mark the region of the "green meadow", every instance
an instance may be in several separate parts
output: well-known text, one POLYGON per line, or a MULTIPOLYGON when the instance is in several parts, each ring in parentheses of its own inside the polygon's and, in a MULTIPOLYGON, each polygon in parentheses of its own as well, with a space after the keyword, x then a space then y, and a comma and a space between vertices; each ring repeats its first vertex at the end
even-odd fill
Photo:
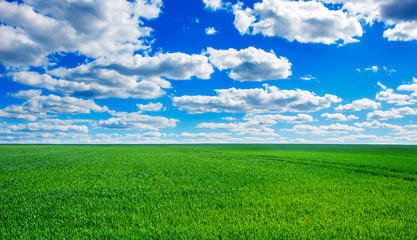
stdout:
POLYGON ((417 146, 327 145, 0 145, 0 239, 417 239, 417 146))

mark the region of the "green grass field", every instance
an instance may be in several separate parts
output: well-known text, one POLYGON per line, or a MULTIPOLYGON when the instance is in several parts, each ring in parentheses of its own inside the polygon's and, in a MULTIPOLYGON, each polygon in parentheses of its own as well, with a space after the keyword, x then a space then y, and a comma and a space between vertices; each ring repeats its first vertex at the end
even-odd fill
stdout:
POLYGON ((94 145, 90 146, 74 145, 0 145, 0 239, 183 239, 417 239, 417 146, 281 145, 94 145))

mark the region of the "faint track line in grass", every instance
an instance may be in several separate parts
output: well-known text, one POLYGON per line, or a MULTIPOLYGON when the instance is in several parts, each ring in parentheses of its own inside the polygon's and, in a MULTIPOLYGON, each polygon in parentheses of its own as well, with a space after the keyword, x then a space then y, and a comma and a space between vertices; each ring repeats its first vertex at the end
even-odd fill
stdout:
POLYGON ((320 167, 331 168, 346 170, 376 176, 388 177, 402 179, 402 180, 414 182, 417 181, 416 177, 417 173, 412 172, 412 173, 400 170, 396 169, 380 168, 376 168, 371 166, 361 165, 345 164, 341 163, 341 164, 323 161, 319 163, 310 162, 294 161, 279 157, 263 155, 257 155, 252 157, 258 158, 277 161, 303 165, 320 167), (374 169, 380 170, 382 172, 372 171, 372 167, 374 169), (364 170, 363 168, 366 168, 370 170, 364 170), (402 173, 407 175, 398 175, 402 173), (408 175, 410 174, 414 175, 412 176, 408 175))

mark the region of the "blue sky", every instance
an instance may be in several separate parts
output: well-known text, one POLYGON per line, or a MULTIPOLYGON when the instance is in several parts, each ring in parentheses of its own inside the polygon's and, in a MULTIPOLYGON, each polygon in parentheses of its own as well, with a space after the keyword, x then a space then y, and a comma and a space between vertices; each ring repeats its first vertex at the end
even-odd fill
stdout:
POLYGON ((248 1, 204 0, 142 0, 132 1, 118 0, 8 1, 0 0, 0 143, 344 143, 417 144, 417 67, 415 59, 417 50, 417 0, 331 0, 309 1, 270 0, 248 1))

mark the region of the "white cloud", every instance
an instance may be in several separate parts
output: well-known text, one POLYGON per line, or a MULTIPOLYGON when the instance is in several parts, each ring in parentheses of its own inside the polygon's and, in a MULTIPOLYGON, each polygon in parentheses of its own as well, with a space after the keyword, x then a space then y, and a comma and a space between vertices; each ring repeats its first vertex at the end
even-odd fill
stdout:
POLYGON ((367 71, 371 71, 375 73, 378 72, 379 69, 378 66, 373 66, 369 68, 366 68, 363 70, 367 71))
POLYGON ((417 40, 417 21, 412 21, 408 22, 403 22, 396 24, 394 28, 387 29, 384 33, 383 36, 389 40, 390 41, 408 41, 417 40))
POLYGON ((110 129, 129 129, 148 130, 155 131, 161 128, 175 127, 178 120, 171 118, 169 119, 164 117, 156 116, 152 116, 146 115, 139 113, 129 113, 109 111, 112 115, 117 116, 106 120, 101 120, 97 122, 97 126, 101 128, 110 129))
POLYGON ((94 58, 112 55, 130 54, 137 50, 146 48, 143 38, 150 35, 151 29, 144 26, 140 18, 152 19, 159 15, 162 4, 162 0, 153 0, 149 1, 141 0, 130 2, 122 0, 113 0, 101 1, 97 0, 85 1, 79 0, 45 1, 30 0, 23 3, 0 1, 0 8, 0 48, 0 61, 7 66, 40 65, 47 62, 46 56, 55 52, 77 52, 94 58))
POLYGON ((378 81, 377 85, 383 89, 384 90, 388 89, 387 88, 385 85, 378 81))
POLYGON ((271 124, 272 123, 266 123, 254 121, 247 121, 247 122, 225 123, 201 123, 197 125, 197 128, 206 129, 225 129, 229 130, 233 132, 237 132, 238 135, 264 136, 278 136, 274 131, 274 129, 270 128, 271 124))
POLYGON ((0 141, 3 140, 8 143, 14 142, 17 143, 59 143, 58 139, 72 139, 73 142, 80 143, 81 139, 86 137, 89 130, 86 125, 74 124, 75 123, 84 121, 71 120, 51 119, 46 119, 35 122, 31 122, 23 124, 0 123, 0 141))
POLYGON ((161 110, 163 106, 162 104, 158 102, 159 103, 150 103, 145 105, 143 104, 137 104, 138 109, 141 111, 159 111, 161 110))
POLYGON ((416 102, 414 100, 410 100, 410 98, 408 95, 402 94, 397 94, 391 89, 387 89, 385 90, 380 92, 376 94, 376 99, 382 101, 386 101, 387 103, 399 105, 408 105, 413 104, 416 102))
POLYGON ((62 79, 55 78, 48 74, 40 74, 36 72, 26 72, 24 71, 11 73, 13 81, 26 85, 43 88, 56 92, 68 95, 93 98, 108 98, 112 97, 121 98, 126 98, 130 97, 137 98, 151 99, 159 97, 166 93, 160 88, 168 88, 171 86, 169 82, 165 80, 156 78, 152 80, 137 81, 137 78, 133 76, 123 76, 112 70, 96 70, 90 72, 88 68, 84 73, 82 71, 80 74, 74 73, 78 69, 61 69, 62 79))
POLYGON ((277 122, 284 123, 301 123, 310 122, 314 121, 314 119, 311 115, 305 114, 298 114, 295 116, 291 116, 276 114, 261 114, 259 115, 246 115, 243 119, 243 120, 254 121, 261 123, 267 123, 273 125, 279 123, 277 122))
POLYGON ((347 116, 343 114, 339 113, 329 114, 331 113, 325 113, 321 114, 321 117, 327 119, 325 120, 340 121, 345 121, 358 119, 358 117, 354 115, 351 115, 347 116))
POLYGON ((246 48, 238 51, 238 50, 231 48, 227 50, 217 50, 209 47, 206 52, 209 56, 210 62, 220 70, 225 70, 230 69, 228 76, 233 79, 239 81, 258 81, 271 80, 284 79, 291 75, 291 64, 286 57, 282 57, 278 58, 272 50, 270 52, 266 52, 261 49, 257 49, 253 47, 246 48))
POLYGON ((254 112, 313 112, 321 109, 330 107, 332 103, 340 102, 342 100, 334 95, 326 94, 322 97, 318 96, 311 92, 303 90, 281 90, 274 86, 264 85, 264 89, 259 88, 249 89, 238 89, 234 88, 226 89, 221 89, 215 90, 218 96, 204 96, 200 95, 175 97, 172 99, 173 105, 184 111, 192 113, 217 112, 243 112, 247 113, 254 112))
POLYGON ((343 3, 343 10, 347 11, 359 20, 363 20, 371 24, 375 21, 385 22, 388 28, 383 35, 390 41, 406 41, 417 40, 417 15, 414 10, 417 8, 417 2, 414 0, 405 0, 401 1, 393 0, 322 0, 320 1, 331 3, 343 3))
POLYGON ((203 79, 208 79, 213 71, 212 67, 208 62, 208 57, 200 55, 189 55, 182 53, 163 53, 150 57, 144 57, 139 55, 131 56, 120 56, 113 58, 102 58, 87 64, 70 69, 63 68, 59 68, 49 71, 43 75, 36 72, 27 72, 23 71, 9 73, 12 77, 13 81, 30 86, 45 88, 49 90, 67 95, 95 98, 107 98, 111 97, 124 98, 132 97, 136 98, 153 99, 161 96, 165 94, 164 88, 170 88, 171 84, 165 78, 177 80, 185 79, 190 79, 194 76, 203 79))
POLYGON ((417 115, 417 109, 408 107, 404 107, 402 108, 393 108, 389 110, 385 111, 381 111, 379 110, 371 112, 367 114, 367 119, 370 120, 381 120, 396 119, 403 118, 407 115, 417 115))
POLYGON ((225 120, 232 121, 236 120, 236 118, 232 117, 222 117, 221 119, 225 120))
POLYGON ((222 9, 224 6, 224 2, 223 4, 222 0, 203 0, 204 5, 205 3, 205 8, 209 9, 213 11, 216 11, 222 9))
POLYGON ((159 143, 164 142, 164 138, 166 137, 166 134, 155 131, 151 132, 140 133, 130 134, 116 134, 107 136, 105 135, 101 135, 100 138, 94 139, 94 142, 105 143, 113 144, 116 143, 120 143, 122 144, 127 143, 131 144, 132 143, 141 143, 139 144, 147 143, 145 144, 152 143, 159 143))
POLYGON ((218 138, 222 139, 230 137, 230 133, 212 133, 214 132, 206 133, 190 133, 184 132, 178 135, 179 137, 194 138, 202 137, 207 138, 218 138))
POLYGON ((390 69, 385 66, 379 67, 375 65, 375 66, 370 67, 361 69, 359 67, 357 70, 358 72, 365 71, 370 71, 374 73, 376 73, 380 71, 384 71, 386 74, 390 75, 395 72, 397 71, 394 69, 390 69))
POLYGON ((179 52, 175 52, 173 53, 158 53, 153 56, 129 55, 101 58, 77 70, 77 73, 84 73, 87 69, 83 68, 113 70, 122 75, 127 76, 136 76, 141 79, 160 77, 176 80, 187 80, 194 76, 201 79, 209 79, 211 74, 213 73, 213 68, 209 62, 207 56, 196 54, 191 55, 179 52))
POLYGON ((13 132, 26 132, 24 131, 31 132, 55 132, 53 131, 66 132, 68 131, 73 132, 79 132, 86 133, 88 132, 88 128, 84 125, 73 125, 64 123, 64 124, 57 123, 37 122, 29 122, 31 123, 23 124, 11 124, 7 125, 7 129, 9 129, 13 132))
POLYGON ((213 35, 217 33, 217 30, 213 27, 209 27, 205 29, 206 36, 207 35, 213 35))
POLYGON ((264 114, 262 115, 247 115, 243 118, 244 122, 220 123, 213 123, 207 122, 198 124, 196 128, 213 129, 226 129, 233 132, 237 132, 238 135, 265 136, 275 137, 279 136, 275 132, 271 127, 272 126, 279 123, 300 123, 311 122, 314 120, 313 117, 307 114, 299 114, 295 116, 288 116, 277 114, 264 114))
POLYGON ((335 109, 338 111, 360 111, 366 109, 378 109, 381 105, 381 104, 369 99, 365 98, 363 99, 353 101, 351 104, 341 105, 340 105, 335 109))
POLYGON ((164 138, 168 135, 167 134, 158 132, 156 131, 151 131, 151 132, 123 134, 116 133, 110 134, 95 134, 91 140, 90 138, 88 143, 111 144, 123 144, 127 143, 131 144, 132 143, 158 143, 165 142, 164 138))
POLYGON ((324 135, 332 135, 345 134, 349 132, 360 132, 365 130, 363 128, 359 128, 352 126, 336 123, 337 124, 333 124, 325 126, 300 125, 296 125, 291 129, 282 129, 286 131, 291 131, 295 132, 299 134, 303 134, 324 135))
POLYGON ((284 38, 291 42, 295 40, 302 43, 316 43, 333 44, 339 41, 343 42, 344 44, 359 41, 355 38, 362 36, 362 29, 361 25, 357 20, 341 10, 330 10, 324 6, 321 2, 315 1, 299 1, 277 0, 264 0, 261 2, 255 3, 253 9, 250 8, 242 9, 242 3, 234 4, 233 11, 235 18, 234 24, 241 34, 257 34, 261 33, 265 36, 276 36, 284 38))
POLYGON ((367 140, 368 143, 370 140, 378 142, 391 142, 392 140, 390 137, 386 136, 366 135, 362 134, 358 134, 356 135, 343 136, 334 138, 328 138, 321 140, 321 142, 326 143, 333 143, 338 142, 343 143, 347 142, 352 143, 356 142, 358 140, 367 140))
POLYGON ((417 97, 417 78, 413 78, 413 83, 409 84, 405 84, 401 85, 397 88, 397 90, 406 91, 410 91, 415 92, 410 95, 413 97, 417 97))
POLYGON ((317 78, 310 75, 305 75, 304 77, 300 77, 301 80, 303 80, 307 81, 314 80, 317 78))
POLYGON ((371 122, 362 122, 360 123, 358 122, 353 125, 364 128, 385 128, 390 129, 396 131, 404 131, 404 129, 402 126, 385 123, 383 123, 379 122, 375 120, 371 122))
POLYGON ((15 119, 19 119, 33 121, 39 118, 50 117, 47 113, 58 114, 78 114, 83 113, 87 114, 92 111, 99 112, 104 112, 108 110, 108 108, 99 106, 92 100, 85 100, 72 97, 62 97, 52 94, 47 96, 43 95, 41 90, 29 90, 25 91, 21 91, 10 96, 26 100, 22 105, 11 105, 0 110, 0 118, 15 119))

